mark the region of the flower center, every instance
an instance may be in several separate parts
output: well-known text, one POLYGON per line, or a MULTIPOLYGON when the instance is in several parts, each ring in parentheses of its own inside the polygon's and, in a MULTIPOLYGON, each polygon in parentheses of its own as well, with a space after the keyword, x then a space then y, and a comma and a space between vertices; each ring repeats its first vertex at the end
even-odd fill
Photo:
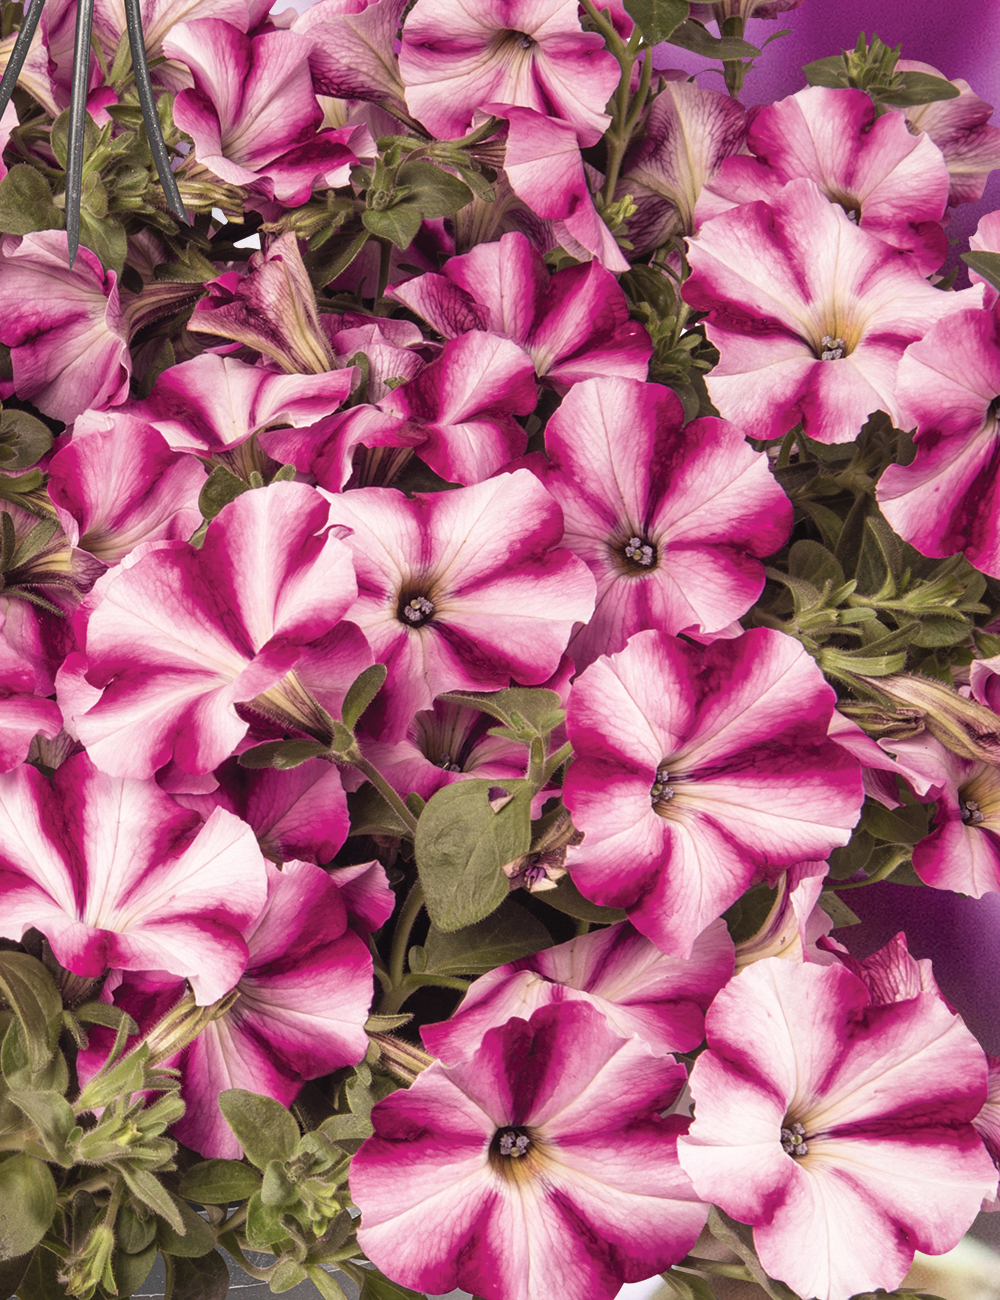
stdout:
POLYGON ((820 355, 821 360, 828 361, 841 359, 845 353, 845 344, 843 338, 824 335, 821 340, 822 348, 820 355))
POLYGON ((625 536, 620 535, 610 543, 620 569, 625 573, 635 576, 644 575, 656 569, 659 563, 658 547, 646 536, 637 531, 631 531, 625 536))
POLYGON ((795 1158, 801 1158, 808 1154, 808 1145, 806 1141, 806 1133, 804 1127, 799 1123, 794 1123, 790 1126, 781 1128, 780 1137, 782 1148, 786 1153, 795 1158))
POLYGON ((500 1155, 512 1158, 524 1157, 531 1145, 530 1139, 525 1132, 515 1129, 508 1129, 499 1132, 498 1151, 500 1155))
POLYGON ((416 595, 404 603, 401 600, 398 616, 400 620, 412 627, 419 627, 430 621, 435 612, 434 602, 424 595, 416 595))
POLYGON ((515 30, 510 32, 510 38, 515 41, 519 48, 527 50, 533 47, 536 43, 532 37, 523 31, 515 30))
POLYGON ((666 766, 661 765, 657 770, 654 782, 650 788, 650 799, 652 808, 660 815, 665 815, 667 806, 674 797, 676 792, 669 783, 670 775, 666 766))
POLYGON ((460 764, 452 763, 452 758, 450 753, 444 751, 439 757, 435 765, 447 772, 460 772, 463 770, 460 764))
POLYGON ((960 804, 961 814, 963 823, 974 825, 979 825, 985 821, 985 815, 980 809, 978 802, 971 799, 967 799, 960 804))

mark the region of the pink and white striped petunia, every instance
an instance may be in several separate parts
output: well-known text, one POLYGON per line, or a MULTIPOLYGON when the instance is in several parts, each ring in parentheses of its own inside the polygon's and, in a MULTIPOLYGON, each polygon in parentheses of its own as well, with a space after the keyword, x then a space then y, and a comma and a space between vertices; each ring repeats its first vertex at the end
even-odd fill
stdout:
POLYGON ((684 427, 680 402, 668 388, 627 379, 593 379, 575 385, 549 420, 544 435, 550 463, 538 470, 540 479, 562 507, 566 528, 563 544, 585 561, 597 580, 598 600, 594 615, 572 640, 569 651, 580 669, 601 655, 620 650, 632 634, 648 628, 666 632, 719 633, 749 609, 764 587, 764 571, 759 559, 781 547, 792 525, 792 506, 771 474, 765 454, 752 451, 738 427, 714 418, 698 419, 684 427))
POLYGON ((388 680, 366 714, 366 723, 389 743, 401 739, 413 715, 446 691, 460 689, 490 690, 508 686, 512 676, 522 685, 540 685, 554 672, 575 625, 593 612, 595 582, 584 564, 560 545, 563 533, 562 513, 554 500, 527 470, 520 469, 469 487, 407 498, 395 489, 364 488, 331 498, 330 521, 351 530, 345 541, 354 557, 359 596, 346 614, 366 635, 376 658, 388 666, 388 680))
POLYGON ((724 418, 733 419, 750 437, 780 438, 801 421, 806 435, 826 444, 853 440, 871 413, 884 410, 898 425, 902 419, 896 372, 907 345, 922 338, 934 323, 982 303, 981 287, 946 294, 931 287, 910 263, 882 240, 857 227, 839 205, 830 203, 810 179, 789 181, 770 203, 752 202, 713 218, 688 245, 693 274, 683 287, 686 301, 707 314, 706 333, 722 357, 707 379, 710 396, 724 418))
POLYGON ((910 257, 922 276, 938 271, 947 253, 947 237, 940 223, 947 204, 950 179, 942 154, 928 135, 913 135, 901 114, 886 114, 876 120, 873 100, 861 90, 812 86, 762 109, 752 118, 745 142, 750 154, 726 158, 699 198, 696 216, 698 224, 741 204, 756 200, 771 202, 787 182, 804 177, 812 180, 831 202, 841 205, 855 223, 910 257))
POLYGON ((82 246, 71 270, 68 265, 67 237, 64 231, 46 230, 22 236, 3 236, 0 240, 0 340, 11 349, 14 392, 50 416, 68 423, 90 407, 120 404, 127 396, 131 369, 127 327, 120 301, 116 272, 104 270, 97 256, 82 246))
POLYGON ((336 711, 350 682, 372 659, 359 629, 341 622, 357 591, 350 551, 330 528, 328 504, 317 490, 301 484, 281 482, 243 494, 213 519, 201 550, 181 542, 153 544, 141 557, 104 575, 81 616, 79 633, 85 678, 64 671, 59 693, 65 716, 99 768, 116 774, 149 776, 172 759, 186 773, 208 773, 229 756, 246 735, 251 721, 282 734, 321 736, 326 725, 314 706, 317 692, 323 708, 336 711))
POLYGON ((899 368, 897 387, 906 427, 916 426, 916 457, 907 465, 891 464, 881 476, 877 491, 879 505, 894 530, 927 557, 945 557, 961 550, 974 565, 991 576, 1000 576, 1000 524, 997 517, 1000 498, 999 435, 996 408, 1000 387, 1000 312, 970 309, 934 326, 923 339, 906 349, 899 368))
POLYGON ((358 127, 320 131, 323 115, 315 96, 308 61, 313 41, 297 32, 274 30, 253 37, 221 18, 207 17, 175 25, 163 42, 163 53, 189 68, 195 88, 182 90, 175 98, 173 112, 177 126, 192 137, 197 162, 230 184, 246 186, 289 207, 306 203, 314 187, 335 187, 346 183, 356 158, 349 144, 358 127))
POLYGON ((685 81, 667 81, 646 114, 640 137, 627 151, 616 193, 617 197, 632 196, 638 209, 628 221, 628 233, 637 256, 663 245, 673 234, 694 234, 696 206, 704 188, 713 179, 723 161, 742 148, 746 134, 746 114, 739 102, 728 95, 685 81))
POLYGON ((667 953, 687 957, 698 935, 753 884, 801 861, 821 859, 848 840, 864 799, 859 763, 826 735, 836 699, 816 665, 798 643, 776 631, 758 629, 701 649, 651 629, 636 634, 621 653, 599 659, 574 681, 568 704, 567 729, 575 754, 564 781, 564 799, 585 840, 568 851, 567 866, 580 891, 594 902, 627 908, 632 924, 667 953))
POLYGON ((576 0, 507 0, 501 7, 486 0, 417 0, 403 24, 399 66, 409 112, 440 138, 460 137, 470 128, 475 112, 492 104, 528 108, 569 123, 582 146, 599 141, 610 120, 604 110, 620 78, 619 66, 599 34, 582 30, 576 0))
POLYGON ((175 454, 154 427, 122 413, 91 413, 76 422, 72 439, 54 455, 49 463, 48 491, 58 518, 70 542, 110 566, 118 563, 139 544, 164 540, 187 540, 203 522, 197 499, 205 482, 205 470, 193 456, 175 454))
POLYGON ((233 987, 245 968, 248 948, 240 932, 257 918, 266 900, 265 864, 249 826, 220 808, 205 822, 195 813, 178 805, 152 781, 109 776, 97 770, 85 754, 78 754, 57 768, 51 784, 35 768, 24 766, 0 777, 0 896, 3 900, 0 934, 18 941, 30 927, 45 934, 59 963, 78 976, 102 976, 108 967, 164 971, 189 980, 200 1003, 213 1003, 233 987))
MULTIPOLYGON (((347 913, 338 888, 324 871, 306 862, 289 862, 282 871, 267 865, 267 897, 259 916, 242 930, 248 952, 246 968, 235 987, 240 996, 229 1010, 206 1026, 194 1042, 164 1063, 181 1070, 181 1095, 188 1109, 171 1131, 179 1140, 205 1156, 239 1160, 242 1150, 218 1107, 219 1093, 236 1086, 291 1105, 305 1081, 361 1060, 370 1042, 364 1028, 372 1000, 372 959, 364 940, 348 926, 347 913)), ((112 1001, 132 1015, 145 1033, 183 994, 183 987, 155 973, 118 976, 112 1001)), ((99 1068, 110 1044, 107 1033, 98 1036, 82 1058, 83 1077, 99 1068)))
POLYGON ((389 295, 414 311, 447 340, 477 328, 513 340, 531 356, 538 377, 545 379, 560 391, 597 374, 645 380, 652 344, 643 326, 630 320, 627 299, 613 276, 596 259, 550 275, 543 259, 521 232, 508 232, 497 241, 478 244, 468 253, 448 259, 440 274, 429 273, 393 287, 389 295))
POLYGON ((570 1300, 612 1300, 622 1283, 644 1279, 683 1258, 705 1222, 708 1207, 697 1201, 676 1161, 676 1141, 690 1121, 661 1113, 675 1101, 685 1080, 683 1068, 636 1037, 624 1038, 595 1007, 571 1001, 541 1008, 527 1021, 517 1018, 487 1032, 473 1055, 449 1069, 436 1061, 408 1089, 398 1091, 372 1108, 375 1135, 366 1141, 352 1161, 351 1192, 363 1215, 357 1239, 368 1256, 394 1281, 434 1295, 460 1287, 487 1300, 528 1300, 556 1294, 570 1300))
MULTIPOLYGON (((1000 128, 989 124, 994 107, 981 99, 964 79, 956 78, 950 83, 960 91, 958 98, 908 106, 902 110, 911 132, 927 134, 943 154, 951 179, 949 202, 954 205, 976 201, 982 197, 991 171, 1000 167, 1000 128)), ((936 67, 919 61, 900 59, 896 65, 898 71, 917 71, 948 80, 936 67)))
POLYGON ((697 1113, 690 1132, 679 1140, 679 1157, 700 1194, 740 1221, 754 1225, 754 1245, 766 1271, 806 1298, 844 1300, 858 1293, 898 1287, 918 1250, 935 1255, 953 1248, 971 1224, 983 1198, 996 1192, 997 1173, 972 1124, 986 1099, 987 1065, 981 1047, 936 991, 892 990, 886 1003, 844 965, 801 965, 772 958, 747 967, 717 996, 707 1016, 708 1049, 695 1063, 690 1082, 697 1113))
POLYGON ((465 1057, 477 1048, 486 1031, 515 1017, 529 1018, 539 1006, 580 1000, 596 1007, 623 1036, 635 1034, 658 1052, 689 1051, 698 1046, 704 1037, 704 1014, 713 998, 734 972, 734 948, 724 921, 716 920, 698 937, 687 960, 666 955, 627 922, 617 923, 492 970, 474 981, 454 1014, 444 1022, 423 1026, 420 1033, 429 1051, 449 1062, 465 1057))

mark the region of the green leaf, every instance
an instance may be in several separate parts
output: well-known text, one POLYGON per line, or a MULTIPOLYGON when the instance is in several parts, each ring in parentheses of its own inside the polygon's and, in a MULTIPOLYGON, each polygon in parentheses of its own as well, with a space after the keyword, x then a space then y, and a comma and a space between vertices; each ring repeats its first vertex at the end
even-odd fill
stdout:
POLYGON ((443 700, 478 709, 490 715, 507 726, 516 729, 519 718, 540 734, 545 734, 564 719, 561 699, 557 693, 548 689, 515 687, 493 692, 450 692, 439 697, 443 700))
POLYGON ((83 208, 80 215, 80 242, 97 255, 105 269, 112 269, 120 276, 123 270, 128 250, 127 237, 124 229, 118 221, 113 218, 97 218, 83 208))
POLYGON ((344 699, 341 714, 344 725, 353 731, 358 721, 383 685, 387 675, 387 667, 381 663, 376 663, 364 670, 355 680, 349 688, 344 699))
POLYGON ((424 1300, 423 1294, 414 1291, 390 1280, 383 1275, 379 1270, 365 1268, 364 1284, 361 1289, 360 1300, 424 1300))
POLYGON ((130 1253, 122 1250, 116 1251, 112 1258, 112 1272, 118 1288, 118 1295, 124 1297, 134 1295, 146 1280, 157 1257, 158 1247, 153 1243, 142 1250, 130 1253))
MULTIPOLYGON (((407 196, 406 203, 415 205, 423 218, 430 219, 452 215, 472 201, 473 193, 465 182, 427 161, 413 160, 404 163, 397 173, 397 183, 411 188, 411 192, 407 196)), ((686 0, 666 0, 670 4, 686 3, 686 0)), ((660 3, 664 0, 653 0, 660 3)))
POLYGON ((684 23, 688 16, 689 9, 688 0, 625 0, 625 8, 638 27, 648 45, 657 44, 668 39, 678 26, 684 23))
POLYGON ((716 1300, 715 1294, 707 1281, 697 1274, 670 1269, 662 1274, 664 1282, 674 1300, 716 1300))
POLYGON ((384 211, 366 210, 362 215, 362 221, 368 231, 378 237, 390 241, 401 249, 406 249, 420 230, 423 220, 422 214, 416 205, 408 202, 402 202, 384 211))
POLYGON ((892 89, 877 92, 880 103, 901 107, 957 98, 960 93, 959 88, 947 80, 930 74, 918 71, 900 72, 894 76, 892 89))
POLYGON ((158 1219, 143 1206, 138 1207, 131 1201, 125 1199, 115 1219, 115 1238, 122 1252, 128 1254, 141 1254, 155 1241, 158 1219))
POLYGON ((52 1173, 45 1162, 23 1153, 18 1153, 0 1162, 0 1260, 12 1260, 31 1251, 49 1229, 56 1211, 56 1186, 52 1173))
POLYGON ((180 1234, 185 1230, 185 1221, 178 1210, 174 1199, 154 1174, 148 1170, 136 1168, 123 1161, 118 1167, 118 1171, 129 1189, 138 1200, 166 1221, 180 1234))
POLYGON ((255 1192, 249 1200, 247 1207, 246 1234, 249 1244, 254 1249, 268 1251, 276 1244, 286 1239, 287 1235, 280 1221, 280 1211, 263 1204, 260 1192, 255 1192))
POLYGON ((860 923, 860 919, 840 897, 832 891, 824 891, 819 895, 818 904, 833 921, 834 928, 842 928, 852 926, 860 923))
POLYGON ((61 1261, 51 1252, 44 1248, 37 1248, 29 1257, 29 1263, 22 1282, 17 1291, 19 1300, 62 1300, 67 1294, 65 1287, 58 1279, 57 1274, 61 1266, 61 1261))
POLYGON ((1000 253, 985 251, 974 250, 960 255, 962 260, 974 271, 994 287, 1000 289, 1000 253))
POLYGON ((330 1117, 320 1125, 319 1132, 336 1144, 348 1144, 345 1148, 353 1152, 362 1141, 372 1134, 373 1129, 369 1120, 357 1114, 338 1114, 330 1117))
POLYGON ((301 765, 310 759, 328 752, 328 746, 320 741, 301 739, 294 739, 285 741, 269 741, 252 747, 238 755, 238 765, 252 769, 273 768, 277 770, 288 770, 301 765))
POLYGON ((289 1111, 276 1100, 241 1089, 229 1089, 220 1095, 219 1104, 227 1123, 242 1146, 247 1157, 257 1168, 263 1170, 272 1159, 287 1160, 294 1154, 300 1136, 298 1124, 289 1111))
POLYGON ((524 908, 509 898, 491 916, 475 924, 454 932, 445 932, 432 925, 425 941, 426 969, 429 973, 453 976, 481 974, 502 965, 536 953, 552 945, 552 938, 543 924, 524 908))
POLYGON ((414 1015, 407 1013, 383 1015, 377 1014, 369 1015, 364 1027, 367 1032, 390 1032, 412 1021, 414 1015))
POLYGON ((847 69, 843 58, 839 54, 813 61, 804 65, 803 72, 809 85, 831 88, 844 88, 850 85, 847 69))
POLYGON ((772 1300, 798 1300, 794 1292, 785 1284, 768 1276, 758 1259, 753 1244, 752 1228, 732 1219, 714 1205, 709 1213, 707 1228, 714 1238, 728 1247, 742 1259, 758 1283, 772 1300))
POLYGON ((286 1292, 308 1279, 306 1268, 296 1260, 287 1258, 280 1260, 269 1280, 270 1289, 273 1294, 280 1294, 286 1292))
POLYGON ((67 1139, 76 1125, 76 1118, 72 1107, 60 1093, 52 1090, 12 1089, 10 1091, 10 1099, 35 1126, 46 1149, 54 1161, 68 1169, 74 1162, 72 1151, 67 1151, 67 1139))
MULTIPOLYGON (((69 110, 65 109, 53 122, 48 143, 60 167, 66 170, 67 160, 69 121, 69 110)), ((101 132, 89 111, 84 116, 84 159, 97 148, 100 142, 101 132)))
POLYGON ((0 462, 7 471, 25 469, 33 465, 51 449, 53 442, 52 434, 46 425, 28 412, 8 408, 0 413, 0 462))
POLYGON ((524 780, 503 781, 469 780, 442 787, 429 801, 418 822, 415 840, 415 855, 430 917, 439 930, 454 931, 473 924, 492 913, 509 894, 509 884, 502 867, 530 850, 531 835, 530 814, 531 790, 524 780))
POLYGON ((198 1258, 179 1258, 165 1255, 167 1270, 167 1283, 163 1300, 224 1300, 229 1291, 229 1270, 223 1257, 217 1250, 198 1258))
POLYGON ((601 906, 593 903, 582 896, 569 875, 559 879, 555 889, 544 891, 536 895, 538 899, 559 911, 576 919, 599 924, 613 924, 626 919, 627 913, 621 909, 601 906))
POLYGON ((800 540, 791 546, 788 557, 788 571, 791 576, 801 578, 810 583, 819 591, 827 581, 834 588, 844 585, 844 575, 840 564, 827 548, 812 540, 800 540))
POLYGON ((248 484, 223 465, 218 465, 212 470, 199 494, 198 507, 206 521, 216 517, 225 506, 250 489, 248 484))
POLYGON ((297 1190, 286 1174, 284 1161, 276 1159, 270 1161, 265 1169, 260 1194, 262 1204, 271 1209, 282 1210, 294 1205, 299 1198, 297 1190))
POLYGON ((861 823, 864 829, 875 837, 888 843, 913 846, 928 834, 928 809, 918 801, 891 811, 873 798, 865 801, 861 823))
POLYGON ((179 1193, 183 1198, 205 1205, 225 1204, 246 1199, 261 1187, 260 1173, 243 1162, 223 1159, 209 1159, 198 1163, 186 1171, 180 1181, 179 1193))
POLYGON ((0 955, 0 990, 15 1013, 23 1031, 31 1073, 36 1074, 52 1060, 62 1021, 62 999, 51 975, 41 962, 26 954, 4 950, 0 955))
POLYGON ((8 1260, 0 1261, 0 1300, 10 1300, 18 1290, 32 1260, 32 1252, 8 1260))
POLYGON ((866 869, 876 846, 875 838, 866 829, 856 829, 847 845, 835 848, 829 856, 830 876, 834 879, 845 880, 866 869))
POLYGON ((173 1204, 183 1223, 185 1231, 181 1234, 162 1220, 158 1223, 156 1239, 159 1249, 166 1254, 195 1258, 205 1255, 215 1247, 217 1235, 209 1223, 187 1204, 176 1197, 172 1197, 173 1204))
POLYGON ((730 37, 718 38, 712 35, 703 24, 694 19, 689 18, 674 29, 669 36, 670 43, 706 57, 723 60, 734 60, 759 56, 761 50, 741 39, 730 37))
POLYGON ((400 838, 409 836, 409 829, 399 818, 395 811, 371 784, 366 783, 359 791, 347 793, 347 802, 351 823, 350 836, 371 835, 385 835, 400 838))
POLYGON ((16 235, 22 235, 37 231, 62 228, 65 223, 63 214, 54 204, 48 184, 39 172, 27 164, 15 164, 0 182, 0 232, 16 235))

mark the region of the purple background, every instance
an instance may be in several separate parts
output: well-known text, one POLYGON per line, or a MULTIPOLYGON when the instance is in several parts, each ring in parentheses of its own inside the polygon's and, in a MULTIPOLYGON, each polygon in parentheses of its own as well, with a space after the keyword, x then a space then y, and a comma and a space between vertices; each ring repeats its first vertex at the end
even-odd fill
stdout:
MULTIPOLYGON (((747 24, 746 39, 757 46, 778 30, 791 29, 791 34, 774 41, 765 49, 754 71, 748 75, 740 99, 746 103, 772 102, 796 91, 805 85, 801 65, 854 46, 859 32, 878 35, 887 45, 902 44, 901 57, 930 63, 949 78, 963 77, 980 97, 993 105, 1000 105, 1000 5, 982 0, 844 0, 804 0, 800 8, 780 14, 776 21, 752 19, 747 24)), ((949 238, 960 240, 947 261, 950 266, 968 246, 967 241, 982 215, 1000 207, 1000 172, 993 173, 981 202, 957 207, 948 228, 949 238)), ((672 64, 691 73, 714 66, 707 60, 669 46, 672 64)), ((720 75, 701 75, 697 82, 707 88, 724 89, 720 75)), ((1000 125, 997 113, 992 124, 1000 125)))

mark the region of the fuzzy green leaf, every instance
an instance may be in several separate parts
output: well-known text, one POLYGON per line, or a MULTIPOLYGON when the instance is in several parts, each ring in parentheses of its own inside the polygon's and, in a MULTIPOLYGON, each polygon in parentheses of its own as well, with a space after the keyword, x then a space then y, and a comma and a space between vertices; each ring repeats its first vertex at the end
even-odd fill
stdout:
POLYGON ((271 1098, 239 1089, 229 1089, 220 1095, 219 1104, 225 1118, 248 1158, 259 1169, 263 1171, 271 1160, 288 1160, 294 1153, 300 1137, 298 1123, 286 1108, 271 1098))
POLYGON ((48 1164, 22 1152, 6 1158, 0 1165, 0 1260, 12 1260, 31 1251, 50 1227, 56 1210, 56 1186, 48 1164))

